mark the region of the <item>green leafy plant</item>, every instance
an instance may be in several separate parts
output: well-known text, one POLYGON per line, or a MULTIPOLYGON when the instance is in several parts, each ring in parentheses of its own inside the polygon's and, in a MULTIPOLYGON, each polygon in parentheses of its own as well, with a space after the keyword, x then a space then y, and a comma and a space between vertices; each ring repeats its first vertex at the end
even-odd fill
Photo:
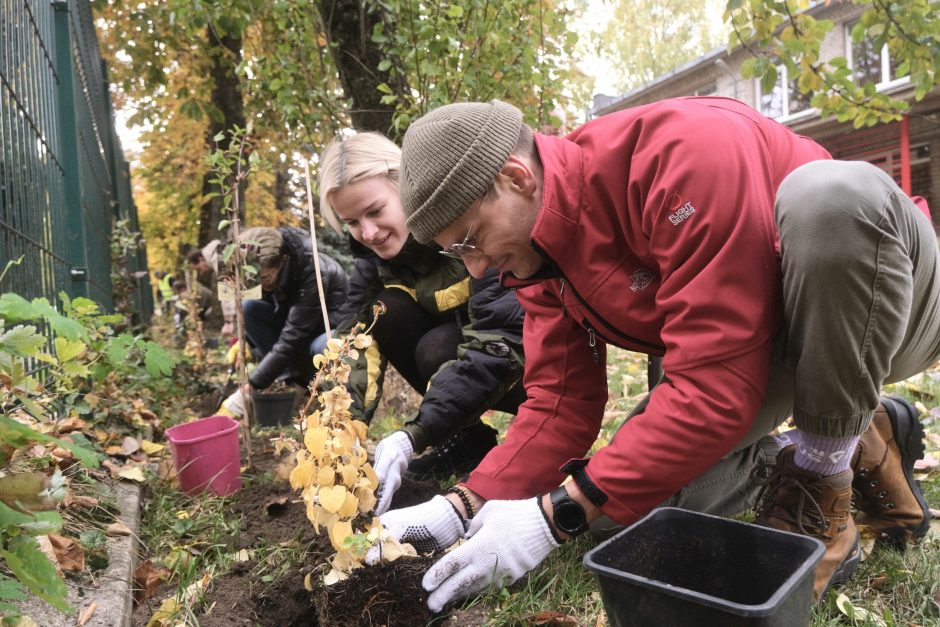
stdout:
POLYGON ((96 383, 114 371, 129 372, 134 368, 143 368, 153 376, 169 375, 176 363, 160 346, 129 333, 115 334, 112 324, 122 321, 124 316, 104 314, 94 302, 84 298, 72 300, 61 293, 61 312, 44 298, 26 299, 14 293, 0 294, 0 558, 12 577, 0 572, 0 615, 17 613, 12 601, 26 599, 26 590, 64 612, 72 611, 66 600, 66 585, 41 549, 36 537, 61 529, 64 521, 56 510, 56 502, 64 496, 64 479, 57 466, 50 474, 50 458, 36 457, 31 459, 24 452, 39 443, 63 449, 86 468, 98 467, 100 458, 75 435, 63 439, 51 435, 58 419, 91 410, 84 398, 96 383))

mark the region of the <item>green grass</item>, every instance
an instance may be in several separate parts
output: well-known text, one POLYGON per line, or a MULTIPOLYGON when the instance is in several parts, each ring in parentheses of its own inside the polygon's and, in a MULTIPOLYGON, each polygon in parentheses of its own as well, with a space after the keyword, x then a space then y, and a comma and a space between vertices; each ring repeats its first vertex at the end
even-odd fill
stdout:
MULTIPOLYGON (((830 592, 825 600, 813 608, 811 626, 816 627, 844 626, 867 627, 896 627, 940 625, 940 611, 932 598, 940 592, 940 531, 932 531, 926 539, 902 552, 886 548, 876 548, 860 567, 858 572, 848 584, 830 592), (837 607, 836 600, 843 593, 853 607, 870 611, 874 618, 852 619, 837 607)), ((602 604, 595 580, 581 565, 582 554, 594 544, 589 538, 580 538, 577 542, 564 546, 519 583, 508 589, 492 590, 468 602, 464 607, 489 616, 488 625, 531 625, 539 612, 550 611, 573 618, 579 625, 606 625, 602 604)), ((608 360, 608 376, 610 400, 599 440, 609 441, 634 405, 642 398, 646 389, 646 358, 612 348, 608 360)), ((929 373, 886 388, 886 392, 898 393, 928 410, 940 406, 940 375, 929 373)), ((922 489, 931 507, 940 508, 940 473, 935 472, 922 479, 922 489)), ((488 420, 496 426, 505 427, 512 416, 495 414, 488 420)), ((928 431, 940 432, 940 420, 928 421, 924 422, 928 431)), ((936 445, 928 444, 928 451, 937 456, 936 445)))

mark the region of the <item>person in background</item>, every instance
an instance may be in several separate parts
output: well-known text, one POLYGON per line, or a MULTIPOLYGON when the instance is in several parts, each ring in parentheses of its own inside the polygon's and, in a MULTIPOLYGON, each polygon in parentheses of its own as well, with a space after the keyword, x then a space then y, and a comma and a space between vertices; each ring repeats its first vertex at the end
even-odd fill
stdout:
MULTIPOLYGON (((258 268, 262 292, 262 299, 242 301, 246 338, 259 362, 249 376, 248 389, 238 390, 223 402, 223 410, 232 415, 242 416, 244 399, 253 390, 264 390, 279 378, 305 386, 313 375, 312 356, 323 351, 327 340, 312 249, 309 234, 297 227, 251 227, 241 232, 239 240, 248 246, 247 263, 258 268)), ((348 283, 345 271, 335 260, 321 253, 319 263, 329 323, 334 329, 340 320, 338 313, 346 299, 348 283)))
POLYGON ((191 250, 186 257, 187 265, 194 272, 199 283, 209 289, 223 318, 223 324, 220 332, 223 337, 234 333, 235 315, 235 305, 233 301, 222 301, 218 300, 217 286, 219 271, 218 265, 219 257, 220 240, 214 239, 201 249, 191 250))
POLYGON ((594 119, 562 138, 531 134, 519 109, 502 102, 454 104, 432 111, 410 125, 402 145, 401 196, 409 230, 419 242, 433 242, 462 257, 472 277, 499 268, 504 285, 516 288, 525 309, 526 400, 500 446, 489 453, 457 493, 382 515, 382 524, 398 537, 432 549, 470 538, 433 565, 422 581, 432 610, 496 584, 514 581, 603 515, 625 526, 665 503, 726 516, 757 504, 756 524, 816 537, 826 546, 813 583, 817 598, 852 575, 859 562, 859 523, 899 547, 925 535, 931 515, 912 471, 925 446, 917 409, 899 397, 880 397, 882 384, 912 377, 940 358, 940 252, 924 201, 908 197, 885 172, 866 162, 833 161, 823 148, 737 101, 723 98, 681 98, 640 106, 594 119), (663 378, 606 447, 587 457, 600 427, 607 399, 606 344, 663 356, 663 378), (768 434, 791 414, 797 428, 778 440, 768 434))
MULTIPOLYGON (((221 325, 221 318, 218 314, 215 300, 210 290, 200 283, 195 282, 195 304, 198 317, 203 322, 205 330, 218 331, 221 325)), ((175 297, 174 325, 179 333, 184 333, 185 321, 190 312, 189 293, 185 280, 175 280, 172 285, 175 297)))
POLYGON ((174 278, 172 275, 164 271, 157 271, 155 275, 157 279, 157 300, 160 310, 163 315, 168 315, 173 312, 176 295, 173 288, 174 278))
POLYGON ((373 328, 374 343, 353 366, 348 386, 354 400, 353 411, 369 423, 382 393, 384 370, 389 360, 423 399, 417 413, 402 428, 378 442, 374 465, 381 486, 377 513, 386 511, 405 471, 417 477, 462 475, 472 470, 497 443, 497 431, 480 421, 481 414, 492 407, 513 414, 525 397, 521 381, 524 364, 521 343, 523 312, 514 294, 499 285, 496 271, 472 279, 459 259, 441 255, 439 247, 420 245, 408 234, 398 195, 400 148, 381 134, 367 132, 334 141, 321 156, 319 177, 321 213, 339 233, 345 225, 356 261, 350 284, 350 296, 341 311, 341 333, 359 322, 372 323, 372 305, 380 300, 388 308, 373 328), (429 447, 433 449, 422 457, 414 457, 429 447))

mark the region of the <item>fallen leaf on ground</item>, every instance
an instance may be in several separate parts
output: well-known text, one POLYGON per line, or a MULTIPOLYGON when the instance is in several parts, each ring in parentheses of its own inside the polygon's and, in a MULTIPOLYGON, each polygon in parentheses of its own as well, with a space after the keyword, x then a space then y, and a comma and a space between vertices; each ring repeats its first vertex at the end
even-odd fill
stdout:
POLYGON ((238 563, 250 561, 252 558, 252 553, 246 549, 242 549, 233 555, 233 561, 238 563))
POLYGON ((57 572, 61 577, 62 573, 60 566, 58 564, 58 557, 47 535, 41 535, 36 537, 36 539, 40 549, 55 566, 57 572))
POLYGON ((106 527, 106 534, 114 536, 125 536, 132 535, 132 531, 121 521, 117 521, 110 524, 106 527))
POLYGON ((154 455, 164 450, 166 445, 161 444, 157 444, 151 441, 147 440, 142 440, 140 443, 140 447, 143 451, 149 455, 154 455))
POLYGON ((158 609, 156 610, 147 623, 146 627, 164 627, 168 625, 172 618, 176 615, 180 608, 179 604, 173 595, 163 601, 158 609))
POLYGON ((68 490, 63 500, 63 504, 66 508, 77 507, 89 508, 90 509, 98 506, 99 502, 96 498, 85 495, 77 495, 68 490))
POLYGON ((56 430, 61 434, 67 433, 73 431, 86 429, 87 423, 83 420, 75 416, 71 416, 56 423, 56 430))
POLYGON ((121 447, 121 451, 123 455, 127 456, 131 455, 140 449, 140 445, 136 438, 130 436, 126 436, 122 441, 121 447))
POLYGON ((870 556, 874 549, 879 534, 866 525, 859 525, 858 531, 859 533, 860 561, 864 561, 870 556))
POLYGON ((126 467, 118 472, 118 478, 130 480, 142 483, 146 481, 146 479, 140 466, 133 466, 131 467, 126 467))
POLYGON ((884 620, 878 615, 863 608, 854 606, 846 594, 842 593, 837 597, 836 604, 842 613, 854 621, 858 621, 863 622, 867 621, 879 627, 886 627, 884 620))
POLYGON ((83 627, 91 618, 95 614, 97 607, 97 602, 92 602, 80 615, 77 622, 77 627, 83 627))
POLYGON ((74 540, 51 532, 47 537, 56 555, 58 565, 64 571, 73 571, 80 572, 85 569, 85 562, 84 551, 80 544, 74 540))
POLYGON ((156 566, 149 559, 136 568, 133 575, 136 586, 135 589, 135 596, 139 604, 140 603, 151 597, 155 593, 161 582, 169 578, 171 573, 168 569, 156 566))
POLYGON ((116 479, 123 468, 119 465, 110 460, 101 461, 101 465, 109 471, 111 475, 111 477, 116 479))
POLYGON ((23 507, 29 510, 45 510, 54 507, 48 497, 41 494, 48 488, 49 480, 45 473, 34 472, 30 473, 18 473, 0 477, 0 501, 21 512, 23 507))

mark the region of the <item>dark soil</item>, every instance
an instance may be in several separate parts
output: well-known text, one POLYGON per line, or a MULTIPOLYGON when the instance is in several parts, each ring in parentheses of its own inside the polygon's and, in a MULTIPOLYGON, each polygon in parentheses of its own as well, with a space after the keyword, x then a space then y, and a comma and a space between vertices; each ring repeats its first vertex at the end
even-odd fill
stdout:
POLYGON ((396 561, 354 571, 348 579, 327 587, 318 578, 313 595, 320 625, 328 625, 338 627, 365 627, 373 625, 403 626, 407 625, 426 626, 432 617, 426 605, 427 595, 420 584, 426 570, 436 561, 435 557, 420 557, 413 559, 400 559, 396 561))
MULTIPOLYGON (((429 558, 399 559, 392 563, 358 570, 347 580, 313 595, 304 588, 304 577, 322 566, 332 552, 327 535, 318 536, 306 516, 305 504, 287 483, 273 482, 278 462, 268 439, 257 437, 253 449, 253 471, 244 477, 242 489, 232 503, 232 516, 241 519, 238 541, 233 543, 232 551, 287 544, 306 549, 307 558, 278 581, 264 582, 260 576, 270 572, 270 565, 249 561, 235 564, 229 572, 213 579, 204 603, 196 612, 201 627, 243 626, 282 627, 329 625, 366 625, 425 626, 431 618, 425 604, 427 598, 420 585, 421 578, 430 564, 429 558)), ((393 501, 393 509, 424 502, 442 490, 436 482, 416 482, 405 479, 393 501)), ((164 595, 157 596, 135 611, 133 625, 144 626, 164 595)), ((317 571, 310 577, 315 586, 321 580, 317 571)), ((166 594, 174 592, 175 587, 166 589, 166 594)))

